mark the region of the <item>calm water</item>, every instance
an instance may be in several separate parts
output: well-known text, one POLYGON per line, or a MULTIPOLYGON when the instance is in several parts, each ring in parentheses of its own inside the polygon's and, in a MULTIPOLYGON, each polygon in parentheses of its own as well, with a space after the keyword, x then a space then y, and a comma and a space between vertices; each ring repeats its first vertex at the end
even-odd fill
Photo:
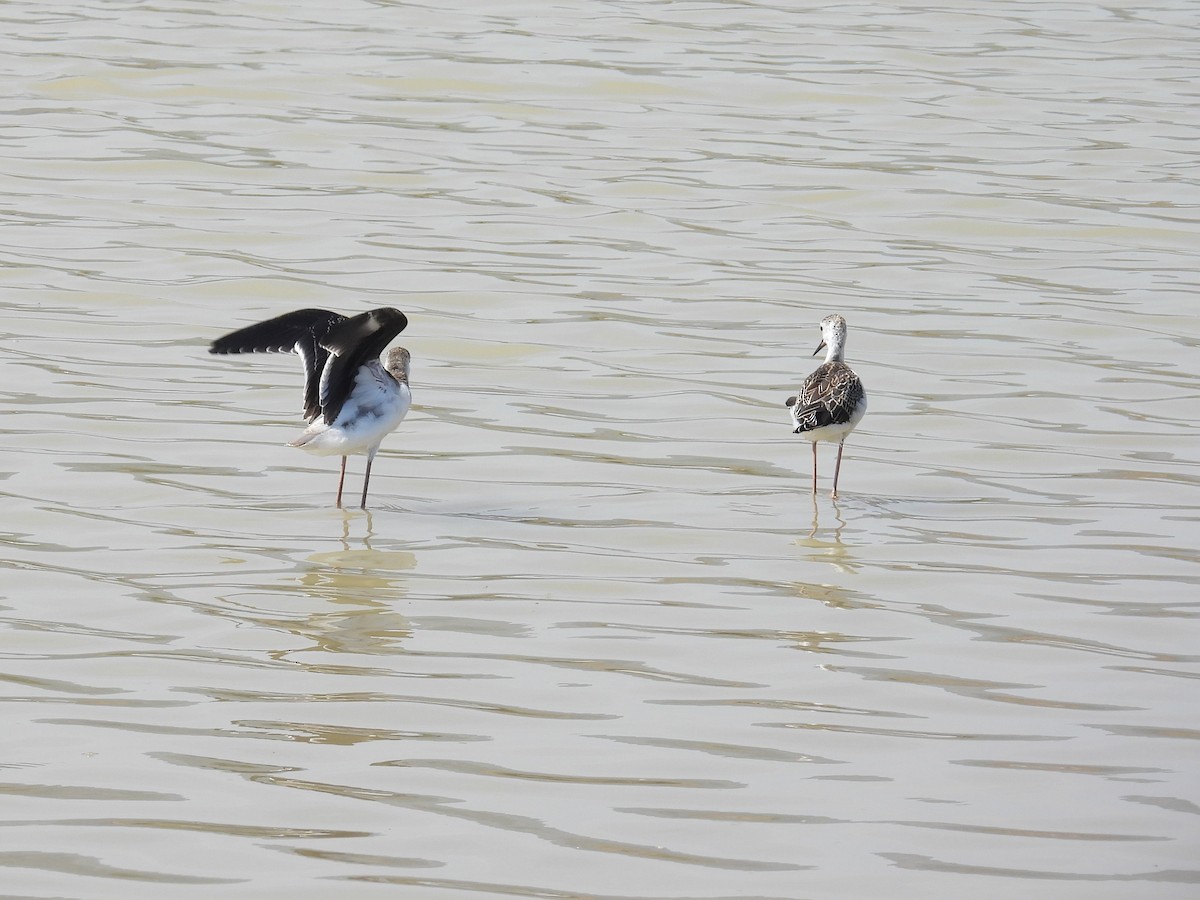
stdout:
POLYGON ((1121 10, 1074 2, 919 5, 696 2, 178 3, 6 3, 0 11, 3 368, 2 691, 0 894, 5 897, 339 897, 770 898, 897 897, 1192 898, 1200 888, 1197 365, 1197 18, 1184 0, 1121 10), (415 408, 375 463, 370 512, 332 508, 338 465, 283 446, 300 430, 298 364, 292 357, 209 357, 206 343, 225 331, 305 305, 353 313, 384 304, 409 314, 415 408), (782 401, 812 367, 820 317, 837 310, 851 321, 848 359, 867 384, 872 410, 847 445, 840 502, 827 497, 834 451, 821 447, 821 496, 809 497, 809 445, 791 435, 782 401))

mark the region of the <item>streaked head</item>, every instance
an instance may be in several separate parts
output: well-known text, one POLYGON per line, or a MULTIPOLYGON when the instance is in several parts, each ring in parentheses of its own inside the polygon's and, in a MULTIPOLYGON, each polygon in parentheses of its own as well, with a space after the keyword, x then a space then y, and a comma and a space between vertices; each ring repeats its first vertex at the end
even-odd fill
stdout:
POLYGON ((843 356, 846 342, 847 330, 847 323, 844 317, 838 314, 831 314, 822 319, 820 325, 822 336, 822 340, 814 352, 814 356, 828 348, 829 352, 827 356, 827 360, 841 360, 843 356))
POLYGON ((411 361, 411 353, 404 347, 394 347, 388 351, 385 363, 385 368, 398 382, 407 384, 409 376, 411 361))

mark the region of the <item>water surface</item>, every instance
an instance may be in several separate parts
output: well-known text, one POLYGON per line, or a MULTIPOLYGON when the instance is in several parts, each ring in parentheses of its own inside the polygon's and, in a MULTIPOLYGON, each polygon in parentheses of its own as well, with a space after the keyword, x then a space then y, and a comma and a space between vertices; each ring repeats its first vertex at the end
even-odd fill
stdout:
POLYGON ((144 4, 90 2, 59 10, 17 1, 4 6, 4 338, 2 662, 4 836, 0 875, 5 895, 73 897, 209 896, 866 897, 1194 897, 1197 881, 1197 583, 1195 21, 1190 3, 1112 10, 1079 3, 915 6, 736 3, 144 4), (375 462, 370 511, 333 509, 337 464, 283 446, 299 429, 299 368, 292 357, 209 357, 206 343, 233 328, 308 305, 354 313, 387 304, 406 311, 415 408, 375 462), (818 320, 836 310, 850 320, 849 360, 866 382, 872 409, 846 447, 839 502, 827 497, 834 451, 821 447, 819 497, 809 496, 809 445, 790 435, 783 400, 814 365, 818 320))

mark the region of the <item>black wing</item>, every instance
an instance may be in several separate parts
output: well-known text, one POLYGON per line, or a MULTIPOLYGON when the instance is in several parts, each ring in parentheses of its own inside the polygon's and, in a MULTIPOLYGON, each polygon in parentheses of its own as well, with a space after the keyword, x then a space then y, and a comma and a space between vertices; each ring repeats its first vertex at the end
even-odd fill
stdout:
POLYGON ((366 362, 378 359, 383 350, 409 324, 406 316, 395 308, 380 308, 344 320, 332 327, 320 343, 322 348, 332 354, 320 379, 319 399, 326 424, 333 424, 353 389, 359 368, 366 362))
POLYGON ((320 391, 321 375, 330 353, 321 343, 336 325, 347 320, 345 316, 330 311, 304 308, 233 332, 213 341, 209 352, 215 354, 229 354, 259 352, 294 352, 300 356, 305 370, 304 403, 306 420, 312 421, 321 414, 320 391))

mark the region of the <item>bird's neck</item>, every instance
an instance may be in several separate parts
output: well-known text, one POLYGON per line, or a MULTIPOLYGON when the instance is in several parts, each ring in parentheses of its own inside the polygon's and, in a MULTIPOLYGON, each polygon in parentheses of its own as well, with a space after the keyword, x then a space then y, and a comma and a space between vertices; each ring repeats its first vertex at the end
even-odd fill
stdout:
POLYGON ((399 384, 408 385, 408 368, 404 366, 385 365, 387 366, 380 366, 399 384))

